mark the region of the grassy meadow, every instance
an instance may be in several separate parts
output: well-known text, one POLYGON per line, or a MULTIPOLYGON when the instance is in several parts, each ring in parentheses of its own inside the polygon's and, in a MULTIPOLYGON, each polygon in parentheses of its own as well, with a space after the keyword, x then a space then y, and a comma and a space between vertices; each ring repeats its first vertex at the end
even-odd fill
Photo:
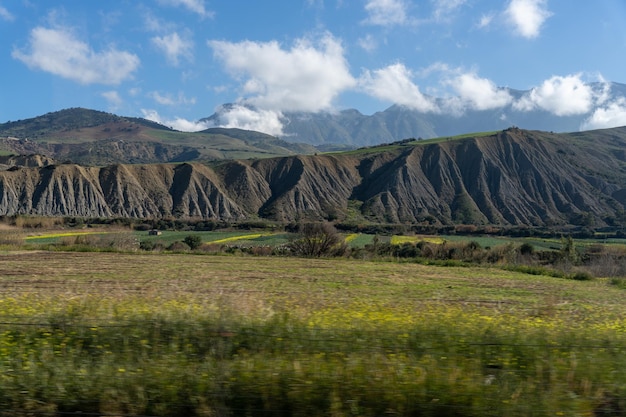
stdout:
POLYGON ((626 409, 626 310, 624 290, 603 279, 579 281, 509 271, 487 266, 461 267, 428 266, 414 263, 280 257, 173 254, 155 253, 71 252, 6 249, 0 252, 0 415, 60 415, 227 416, 621 416, 626 409))

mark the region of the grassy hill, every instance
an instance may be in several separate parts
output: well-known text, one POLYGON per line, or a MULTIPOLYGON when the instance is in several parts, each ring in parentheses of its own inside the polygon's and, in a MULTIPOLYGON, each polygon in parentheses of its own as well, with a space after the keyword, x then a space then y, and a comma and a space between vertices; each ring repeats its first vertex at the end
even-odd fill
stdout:
POLYGON ((309 145, 293 144, 265 134, 237 129, 211 129, 201 132, 192 133, 180 132, 146 119, 121 117, 109 113, 79 108, 71 108, 29 119, 0 124, 0 154, 42 154, 61 161, 69 161, 82 164, 101 165, 113 163, 147 163, 257 158, 313 153, 317 150, 309 145))

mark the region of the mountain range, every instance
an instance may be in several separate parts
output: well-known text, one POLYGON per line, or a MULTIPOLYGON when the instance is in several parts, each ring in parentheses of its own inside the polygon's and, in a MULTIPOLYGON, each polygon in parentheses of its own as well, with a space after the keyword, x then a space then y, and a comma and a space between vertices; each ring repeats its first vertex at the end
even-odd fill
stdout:
MULTIPOLYGON (((340 145, 352 147, 368 146, 410 138, 420 138, 424 139, 465 134, 471 132, 497 131, 513 126, 534 130, 561 132, 573 132, 587 129, 587 122, 599 103, 626 102, 626 84, 614 83, 592 83, 574 88, 587 88, 589 105, 586 109, 569 110, 556 108, 548 110, 528 104, 524 107, 518 105, 537 92, 501 88, 496 91, 512 98, 507 105, 480 110, 472 110, 472 106, 462 109, 453 106, 445 99, 429 98, 441 112, 425 112, 412 109, 408 106, 395 105, 383 111, 369 115, 365 115, 354 109, 332 112, 307 113, 303 112, 287 112, 282 115, 283 134, 278 136, 287 141, 306 143, 323 148, 329 145, 340 145)), ((229 113, 238 105, 228 104, 221 107, 212 115, 199 121, 208 125, 229 125, 229 113)), ((545 99, 544 107, 551 100, 545 99)))
MULTIPOLYGON (((554 108, 550 111, 527 105, 518 105, 533 96, 534 91, 521 91, 501 87, 497 92, 511 98, 506 105, 482 110, 461 109, 450 105, 450 100, 430 98, 441 111, 421 112, 406 106, 395 105, 383 111, 365 115, 354 109, 332 112, 305 113, 293 112, 281 114, 282 134, 278 137, 259 132, 227 127, 232 121, 229 117, 241 104, 222 105, 214 114, 197 122, 199 126, 210 127, 198 132, 181 132, 146 119, 133 117, 123 117, 99 111, 79 108, 66 109, 27 119, 0 124, 0 153, 21 155, 28 154, 40 154, 57 160, 93 165, 117 163, 145 163, 202 161, 272 157, 352 149, 409 139, 424 139, 455 136, 472 132, 493 132, 516 126, 524 129, 557 132, 576 132, 587 126, 592 113, 602 105, 614 103, 626 103, 626 85, 618 83, 593 83, 577 87, 585 90, 587 103, 577 110, 554 108)), ((254 113, 254 107, 245 110, 254 113)))
POLYGON ((52 216, 159 218, 168 217, 238 221, 269 219, 281 222, 328 219, 349 223, 462 224, 511 226, 622 226, 626 224, 626 128, 621 128, 564 134, 510 128, 491 134, 417 141, 411 140, 347 152, 201 163, 157 164, 113 164, 102 166, 86 166, 68 163, 60 164, 35 155, 0 172, 0 215, 22 214, 52 216))

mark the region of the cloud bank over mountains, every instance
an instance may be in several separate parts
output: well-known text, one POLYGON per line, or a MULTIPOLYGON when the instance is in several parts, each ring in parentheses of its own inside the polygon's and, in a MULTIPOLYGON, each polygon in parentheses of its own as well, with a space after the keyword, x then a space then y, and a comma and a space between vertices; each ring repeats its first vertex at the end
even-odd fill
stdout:
POLYGON ((309 112, 334 111, 334 100, 343 93, 350 91, 374 97, 388 105, 396 104, 421 112, 428 113, 461 115, 468 111, 494 110, 509 107, 521 112, 544 111, 556 116, 589 115, 581 128, 600 128, 626 124, 626 106, 621 97, 613 100, 607 95, 610 85, 600 75, 594 78, 582 73, 551 77, 518 98, 514 97, 507 88, 499 87, 492 81, 479 75, 476 71, 449 67, 441 62, 419 72, 414 71, 399 62, 374 70, 365 70, 357 76, 351 74, 340 41, 327 34, 316 42, 309 39, 300 39, 288 49, 276 42, 240 42, 210 41, 209 45, 234 80, 238 82, 241 95, 235 104, 222 112, 222 120, 227 120, 225 127, 240 127, 280 136, 284 133, 281 121, 285 112, 309 112), (418 83, 422 73, 438 79, 436 96, 424 93, 418 83), (598 91, 589 83, 599 83, 604 86, 598 91))
MULTIPOLYGON (((233 35, 217 38, 217 31, 198 33, 222 19, 220 5, 206 0, 156 0, 153 5, 137 4, 133 10, 139 10, 133 30, 139 40, 127 40, 109 36, 123 17, 120 11, 107 13, 98 9, 104 28, 98 37, 89 37, 89 29, 70 24, 66 20, 68 12, 61 7, 41 16, 35 27, 24 29, 25 36, 9 46, 11 58, 34 72, 47 73, 80 85, 100 88, 94 95, 106 102, 110 110, 133 107, 145 117, 179 130, 198 131, 213 125, 175 114, 204 104, 203 97, 228 92, 228 106, 202 109, 204 115, 218 110, 220 126, 256 130, 279 136, 284 134, 287 113, 336 112, 345 108, 344 96, 380 103, 380 108, 397 105, 426 114, 461 116, 473 111, 516 112, 543 112, 558 117, 581 116, 581 130, 626 125, 626 97, 610 95, 611 85, 600 72, 578 72, 550 73, 545 79, 535 78, 534 86, 499 85, 493 75, 507 70, 506 64, 491 70, 484 68, 502 57, 494 54, 474 59, 475 48, 465 60, 452 61, 450 57, 464 50, 463 36, 477 36, 475 45, 489 38, 506 37, 509 45, 523 46, 531 50, 541 42, 542 34, 559 17, 549 6, 549 0, 509 0, 497 4, 464 0, 359 0, 347 6, 345 0, 303 0, 302 16, 333 9, 314 28, 288 34, 251 37, 233 35), (428 38, 442 43, 441 38, 429 34, 448 31, 457 44, 446 43, 446 53, 418 60, 427 40, 394 59, 370 58, 385 49, 391 49, 393 36, 400 32, 415 39, 428 38), (175 81, 163 87, 151 72, 174 74, 175 81), (473 20, 454 35, 452 22, 459 23, 468 15, 473 20), (206 78, 201 88, 184 88, 189 81, 206 78), (346 20, 332 29, 329 22, 342 14, 346 20), (226 81, 216 84, 210 73, 220 73, 226 81), (155 57, 160 60, 160 68, 146 60, 155 57), (170 18, 170 13, 186 18, 177 22, 170 18), (470 10, 478 8, 480 2, 480 14, 469 14, 470 10), (197 24, 182 24, 188 18, 197 24)), ((0 24, 15 25, 17 7, 5 2, 0 5, 0 24)), ((512 61, 509 66, 521 65, 512 61)))

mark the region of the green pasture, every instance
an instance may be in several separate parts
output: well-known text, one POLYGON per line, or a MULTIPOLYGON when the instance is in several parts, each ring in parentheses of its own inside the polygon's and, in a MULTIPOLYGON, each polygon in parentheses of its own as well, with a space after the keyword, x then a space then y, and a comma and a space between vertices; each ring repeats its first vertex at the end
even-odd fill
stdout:
POLYGON ((56 244, 63 240, 70 242, 90 237, 93 238, 99 238, 106 235, 110 235, 114 232, 104 230, 96 231, 89 231, 81 230, 79 231, 61 231, 47 232, 49 231, 42 232, 28 233, 22 237, 25 243, 32 244, 56 244))
POLYGON ((213 231, 201 232, 179 231, 162 231, 161 235, 155 236, 151 236, 146 232, 135 232, 135 236, 142 241, 146 241, 159 242, 166 246, 174 242, 184 240, 186 236, 194 235, 198 235, 202 238, 202 242, 207 244, 230 245, 270 246, 277 246, 288 241, 288 233, 279 233, 259 231, 241 232, 243 231, 213 231))
MULTIPOLYGON (((281 232, 229 230, 205 231, 179 231, 165 230, 159 235, 153 236, 147 231, 137 231, 93 228, 89 229, 24 232, 19 233, 20 238, 30 245, 45 245, 99 240, 134 239, 139 242, 144 241, 157 243, 168 246, 175 242, 184 240, 186 236, 195 235, 200 236, 203 243, 210 243, 229 245, 264 246, 275 247, 286 243, 296 235, 285 232, 281 232)), ((536 251, 549 250, 558 250, 563 247, 564 240, 560 237, 549 238, 529 237, 517 237, 478 235, 438 235, 434 236, 424 235, 401 235, 391 236, 360 233, 343 233, 342 235, 349 247, 356 248, 361 248, 373 243, 375 239, 380 243, 391 243, 395 244, 410 243, 414 244, 422 240, 431 243, 441 243, 446 242, 457 243, 474 241, 484 248, 493 248, 510 244, 518 246, 524 243, 532 245, 536 251)), ((575 246, 580 250, 593 245, 626 246, 626 239, 600 237, 593 239, 582 239, 574 240, 575 246)), ((18 232, 10 232, 17 236, 18 232)))
POLYGON ((360 155, 384 152, 394 152, 407 147, 414 146, 421 146, 469 138, 475 138, 493 135, 499 132, 497 131, 487 131, 483 132, 477 132, 453 136, 449 136, 418 140, 404 141, 381 145, 360 148, 353 150, 337 152, 330 152, 334 153, 352 155, 360 155))
POLYGON ((244 140, 218 134, 204 133, 200 132, 192 133, 186 133, 163 130, 155 130, 150 133, 165 143, 194 147, 204 155, 210 157, 218 157, 218 159, 235 159, 264 158, 283 155, 280 151, 272 149, 266 151, 249 144, 244 140))
POLYGON ((408 263, 376 262, 336 259, 105 253, 4 251, 0 257, 0 415, 281 416, 597 416, 620 415, 626 407, 626 292, 604 279, 578 281, 530 275, 488 267, 439 267, 408 263))
POLYGON ((483 132, 476 132, 463 134, 452 136, 439 137, 430 139, 424 139, 419 141, 411 142, 411 143, 419 145, 426 145, 430 144, 463 139, 470 138, 475 138, 494 135, 500 131, 485 131, 483 132))

